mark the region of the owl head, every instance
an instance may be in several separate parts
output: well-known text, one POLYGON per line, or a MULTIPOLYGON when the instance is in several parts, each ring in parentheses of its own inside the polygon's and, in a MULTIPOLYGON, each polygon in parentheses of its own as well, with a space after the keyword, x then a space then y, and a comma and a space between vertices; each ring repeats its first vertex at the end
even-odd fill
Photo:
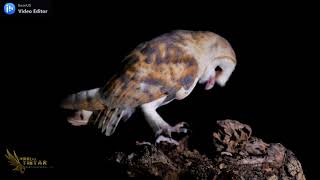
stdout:
POLYGON ((221 86, 225 86, 226 83, 229 79, 236 66, 236 57, 234 51, 229 43, 223 38, 219 36, 218 36, 212 46, 210 51, 211 51, 212 56, 210 56, 210 58, 202 76, 200 78, 199 83, 206 83, 205 89, 210 90, 215 84, 216 83, 221 86))

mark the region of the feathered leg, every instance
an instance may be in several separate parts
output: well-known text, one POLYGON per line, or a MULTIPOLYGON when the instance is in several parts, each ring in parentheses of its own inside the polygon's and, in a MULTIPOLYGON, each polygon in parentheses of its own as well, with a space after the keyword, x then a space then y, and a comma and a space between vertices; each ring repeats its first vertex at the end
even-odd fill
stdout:
POLYGON ((150 126, 154 132, 157 138, 156 143, 158 143, 162 141, 165 141, 171 143, 178 144, 178 142, 170 137, 172 132, 181 133, 187 133, 188 130, 185 127, 185 123, 180 123, 173 127, 171 126, 161 118, 161 117, 156 111, 157 108, 162 105, 162 104, 166 98, 167 97, 163 97, 159 99, 149 103, 143 104, 141 107, 147 121, 150 126))

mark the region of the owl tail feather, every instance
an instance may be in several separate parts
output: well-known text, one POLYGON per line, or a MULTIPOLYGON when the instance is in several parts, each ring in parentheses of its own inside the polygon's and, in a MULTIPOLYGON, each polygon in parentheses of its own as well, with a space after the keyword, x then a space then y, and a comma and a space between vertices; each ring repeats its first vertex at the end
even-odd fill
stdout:
POLYGON ((65 109, 82 110, 90 110, 88 111, 101 110, 105 108, 105 107, 100 97, 99 88, 98 88, 90 90, 84 91, 83 91, 70 95, 62 101, 61 106, 61 107, 65 109))
POLYGON ((101 129, 103 134, 104 132, 106 136, 109 136, 113 134, 117 127, 120 120, 122 120, 126 121, 131 116, 134 111, 134 109, 132 109, 126 108, 128 109, 120 108, 114 108, 110 109, 106 108, 106 109, 98 111, 94 111, 89 121, 91 123, 97 124, 99 129, 101 129))
POLYGON ((102 129, 102 132, 109 136, 113 134, 120 120, 124 120, 125 121, 130 118, 135 109, 133 108, 119 108, 121 107, 114 108, 110 108, 104 105, 100 97, 99 88, 86 91, 82 91, 71 95, 62 101, 61 107, 65 109, 78 110, 74 115, 68 118, 68 122, 75 126, 86 125, 89 123, 97 124, 98 128, 102 129))

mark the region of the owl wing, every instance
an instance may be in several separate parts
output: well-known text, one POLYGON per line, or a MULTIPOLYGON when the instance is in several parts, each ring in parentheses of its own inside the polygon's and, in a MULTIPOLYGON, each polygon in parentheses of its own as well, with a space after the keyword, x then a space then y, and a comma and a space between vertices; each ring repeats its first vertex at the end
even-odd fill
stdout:
POLYGON ((195 80, 198 70, 198 65, 196 59, 187 53, 179 46, 174 42, 162 39, 157 40, 139 45, 124 61, 125 64, 119 73, 112 78, 101 90, 101 96, 108 107, 116 108, 119 107, 123 108, 128 107, 132 108, 148 102, 151 102, 164 96, 166 96, 173 99, 177 91, 182 88, 189 89, 195 80))

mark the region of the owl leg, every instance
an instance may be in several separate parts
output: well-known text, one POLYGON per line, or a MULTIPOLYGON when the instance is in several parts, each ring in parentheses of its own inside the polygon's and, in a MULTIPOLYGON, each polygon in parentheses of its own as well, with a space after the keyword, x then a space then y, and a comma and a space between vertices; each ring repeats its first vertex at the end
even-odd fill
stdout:
POLYGON ((178 144, 177 140, 172 139, 171 136, 172 132, 177 133, 187 133, 187 129, 185 127, 185 123, 180 123, 177 125, 173 127, 163 120, 160 115, 156 112, 156 109, 162 104, 166 97, 164 97, 149 103, 143 104, 141 107, 147 121, 150 126, 155 134, 157 138, 156 143, 163 141, 170 142, 168 143, 178 144))
POLYGON ((169 128, 170 126, 168 123, 163 120, 161 116, 157 113, 156 109, 161 105, 165 98, 165 97, 159 99, 142 105, 141 108, 148 123, 154 132, 155 133, 157 133, 160 129, 169 128))

